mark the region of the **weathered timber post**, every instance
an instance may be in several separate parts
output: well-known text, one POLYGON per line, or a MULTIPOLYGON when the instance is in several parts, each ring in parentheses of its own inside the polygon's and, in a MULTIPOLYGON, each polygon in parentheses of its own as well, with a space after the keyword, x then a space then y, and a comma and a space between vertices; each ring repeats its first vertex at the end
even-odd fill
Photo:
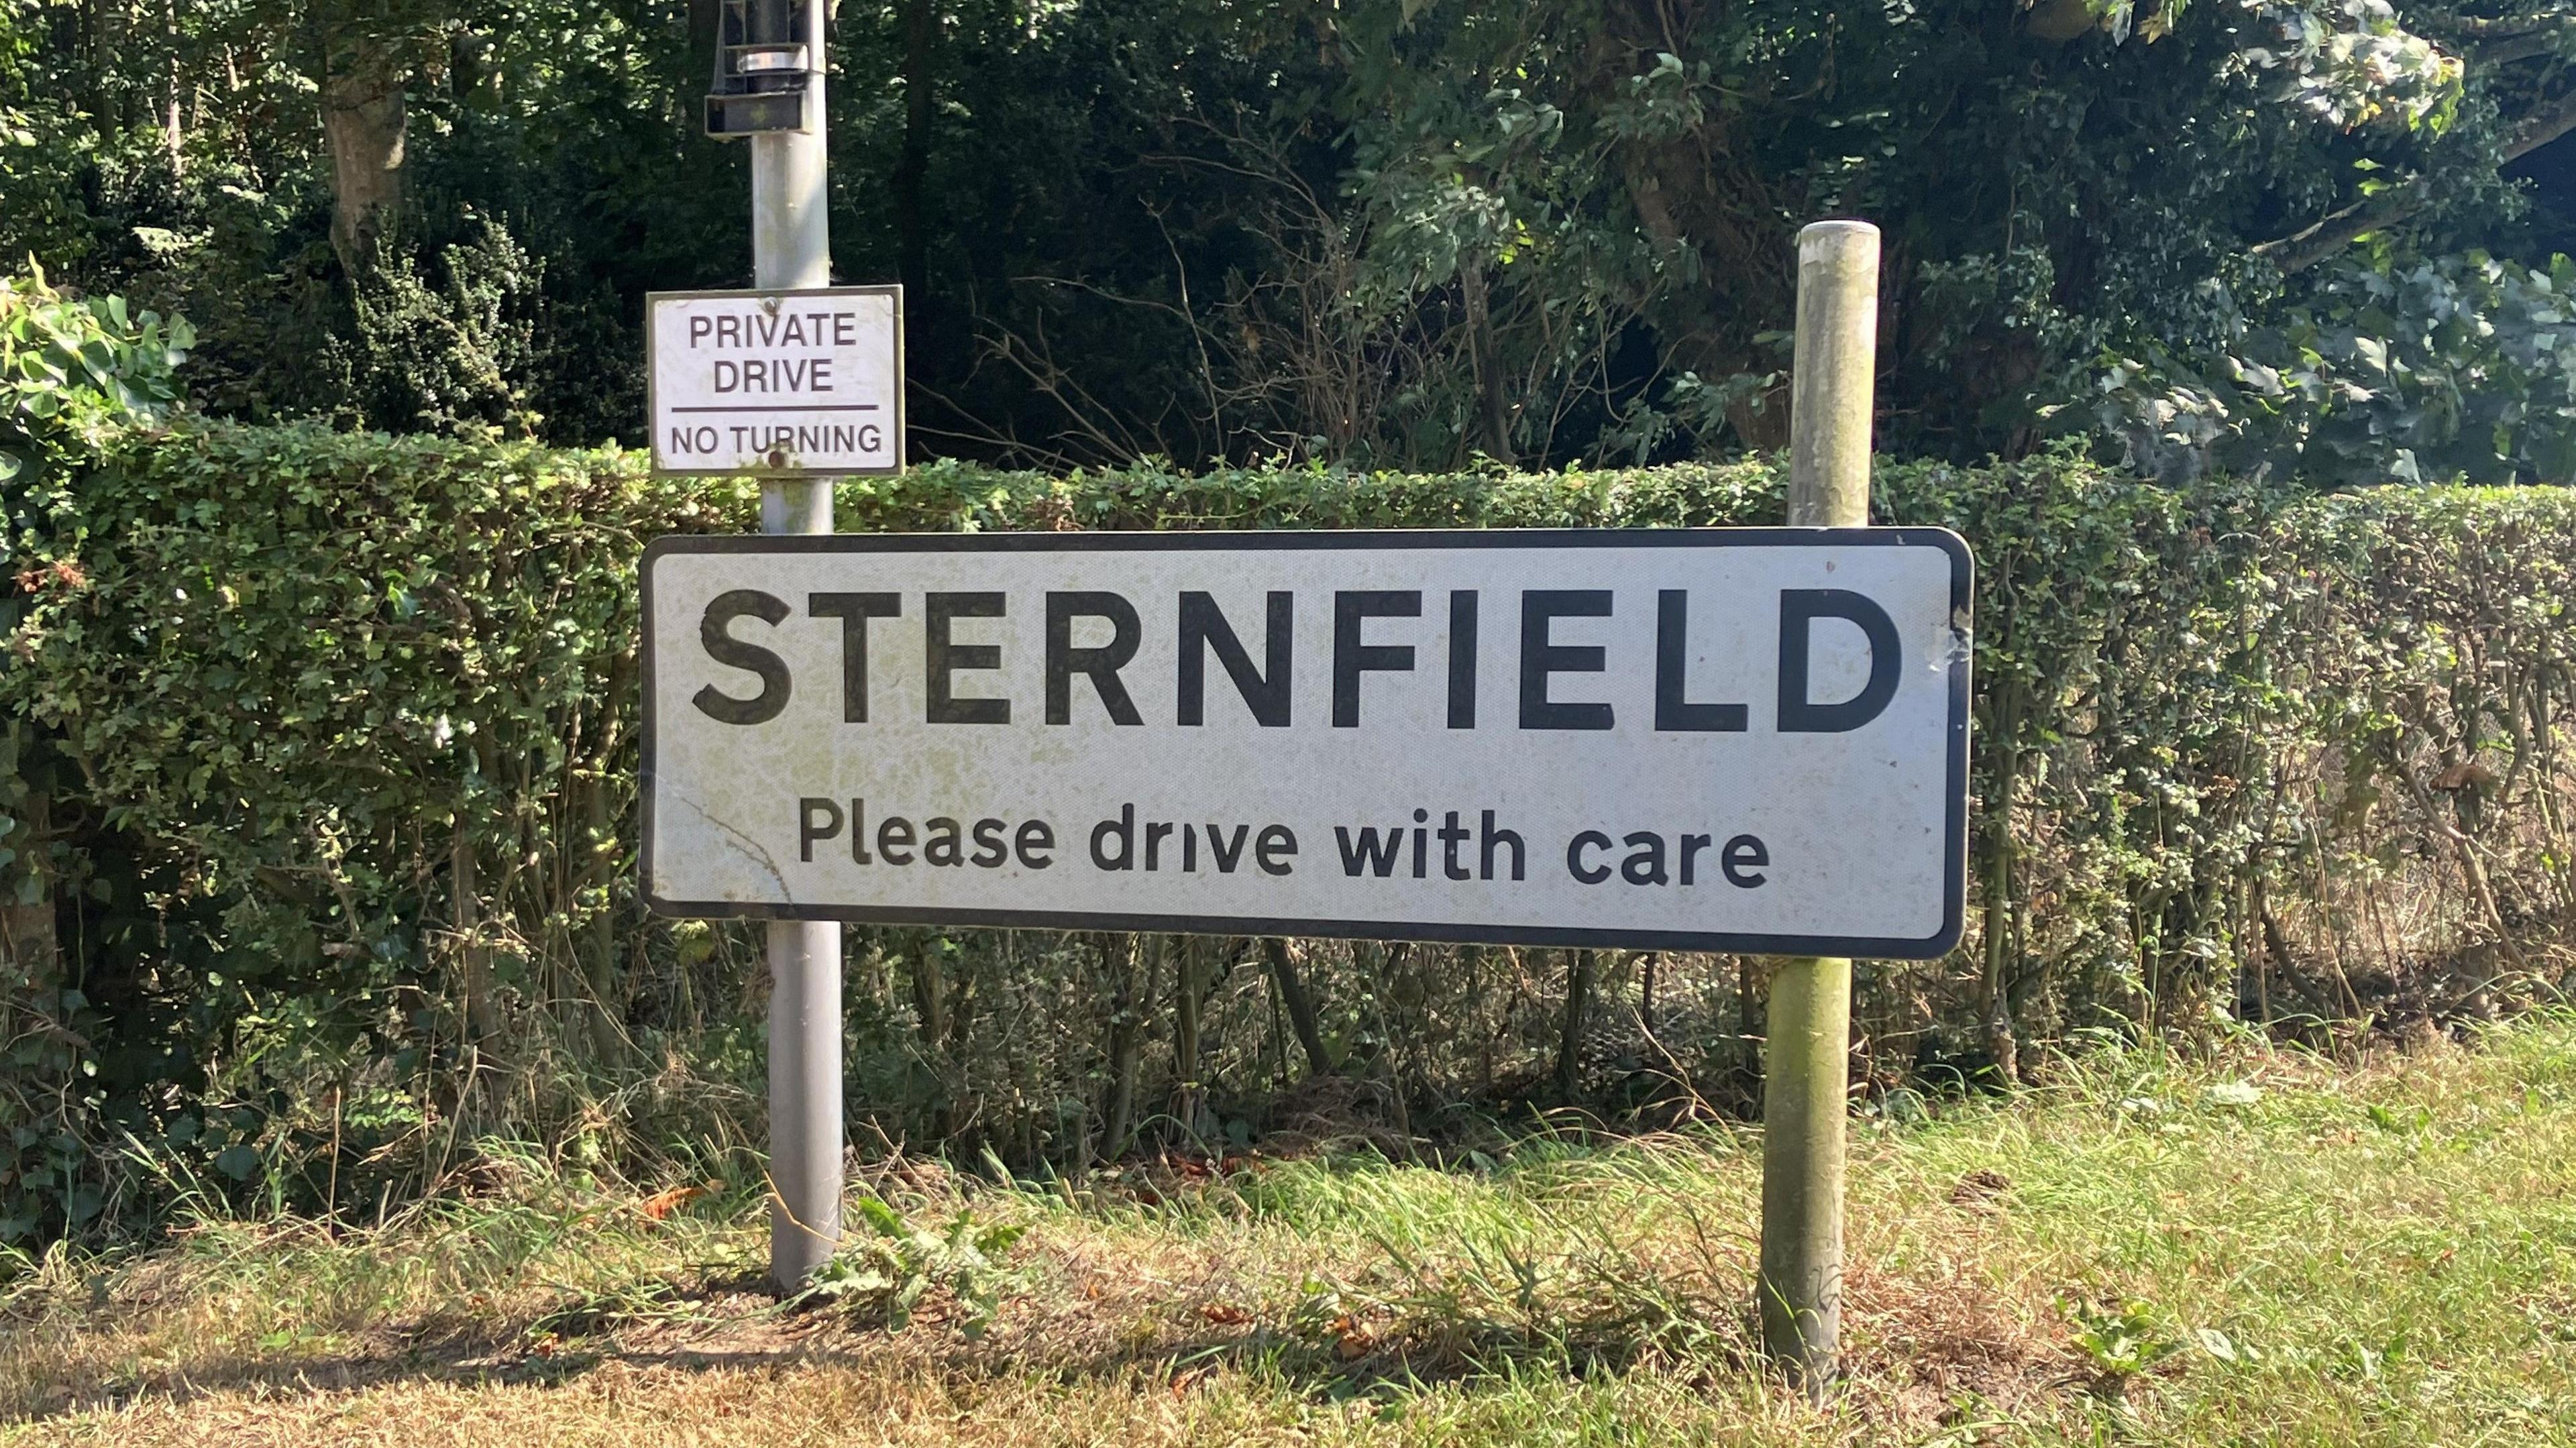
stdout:
MULTIPOLYGON (((1764 1160, 1758 1293, 1765 1347, 1813 1397, 1821 1400, 1837 1369, 1842 1283, 1851 960, 1791 957, 1780 962, 1771 988, 1764 1098, 1764 1160)), ((1826 221, 1801 230, 1792 384, 1792 455, 1786 519, 1792 527, 1848 527, 1868 524, 1880 235, 1876 227, 1858 221, 1826 221)))
MULTIPOLYGON (((771 1201, 771 1277, 780 1290, 794 1291, 837 1250, 841 1225, 843 1170, 841 926, 830 921, 774 921, 767 925, 766 956, 772 978, 768 1025, 771 1201)), ((791 7, 803 10, 810 55, 804 128, 762 132, 751 137, 755 286, 764 291, 826 287, 830 284, 824 120, 823 14, 820 0, 755 0, 755 42, 786 42, 791 7)), ((833 533, 833 478, 813 477, 762 483, 762 526, 766 535, 833 533)))

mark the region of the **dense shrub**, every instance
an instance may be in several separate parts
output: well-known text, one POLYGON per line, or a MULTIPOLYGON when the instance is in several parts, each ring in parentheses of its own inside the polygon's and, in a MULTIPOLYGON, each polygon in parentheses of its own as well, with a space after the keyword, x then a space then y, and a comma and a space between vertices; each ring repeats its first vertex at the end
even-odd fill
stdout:
MULTIPOLYGON (((18 1155, 0 1161, 0 1237, 25 1241, 148 1195, 99 1154, 120 1143, 178 1184, 240 1182, 363 1208, 440 1181, 478 1130, 539 1132, 573 1152, 730 1150, 756 1132, 760 976, 750 934, 640 915, 634 877, 635 560, 657 533, 752 527, 747 486, 652 480, 638 455, 192 422, 127 431, 88 467, 13 493, 19 618, 0 679, 0 713, 69 760, 43 828, 74 868, 49 877, 62 954, 12 966, 0 1112, 18 1155)), ((2552 972, 2539 925, 2576 919, 2566 715, 2576 704, 2576 491, 2426 488, 2306 500, 2237 481, 2154 487, 2069 457, 1973 469, 1893 464, 1879 476, 1880 519, 1958 528, 1980 556, 1971 939, 1951 961, 1861 966, 1862 1064, 1877 1078, 1995 1069, 2089 1029, 2203 1031, 2215 1017, 2449 1016, 2488 1010, 2552 972)), ((1595 1107, 1635 1106, 1686 1078, 1708 1102, 1742 1102, 1760 1021, 1760 963, 1725 958, 908 929, 850 931, 851 1106, 862 1138, 1059 1166, 1157 1139, 1287 1128, 1327 1100, 1420 1132, 1436 1110, 1533 1094, 1556 1079, 1568 972, 1588 972, 1593 1006, 1571 1074, 1595 1107)), ((844 530, 1735 524, 1779 517, 1779 474, 1762 462, 1591 473, 1388 476, 1326 470, 1029 474, 944 464, 841 488, 844 530)))
MULTIPOLYGON (((86 1143, 69 1125, 87 1118, 100 1019, 62 965, 57 936, 58 901, 90 888, 93 854, 73 847, 54 823, 53 802, 78 776, 50 735, 15 708, 0 711, 0 1154, 0 1243, 26 1236, 46 1212, 78 1225, 104 1205, 86 1143)), ((159 421, 179 396, 173 373, 193 339, 186 323, 128 309, 121 299, 80 300, 61 294, 39 273, 0 281, 0 526, 13 541, 36 538, 45 498, 73 485, 98 448, 125 429, 159 421)), ((0 628, 16 636, 39 589, 79 579, 75 550, 45 550, 53 571, 36 565, 0 596, 0 628)))

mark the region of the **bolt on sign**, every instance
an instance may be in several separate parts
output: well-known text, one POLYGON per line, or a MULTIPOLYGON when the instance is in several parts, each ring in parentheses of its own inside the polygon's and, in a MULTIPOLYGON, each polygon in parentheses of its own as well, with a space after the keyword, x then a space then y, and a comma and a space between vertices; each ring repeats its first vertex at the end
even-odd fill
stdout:
POLYGON ((665 474, 897 474, 904 458, 903 374, 900 288, 888 286, 771 291, 670 292, 648 295, 649 409, 653 466, 665 474))
POLYGON ((1443 940, 1884 957, 1936 957, 1957 942, 1963 913, 1971 559, 1963 541, 1940 529, 1881 529, 665 537, 645 557, 644 885, 653 907, 671 915, 1443 940))

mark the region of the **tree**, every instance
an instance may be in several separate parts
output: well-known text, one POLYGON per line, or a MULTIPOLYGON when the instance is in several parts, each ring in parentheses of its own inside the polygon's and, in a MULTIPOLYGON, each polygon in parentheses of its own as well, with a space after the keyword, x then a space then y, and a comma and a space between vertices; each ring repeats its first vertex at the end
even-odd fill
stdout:
MULTIPOLYGON (((1595 443, 1655 451, 1679 436, 1769 446, 1780 438, 1778 342, 1790 315, 1788 235, 1819 214, 1865 214, 1889 230, 1887 440, 1904 449, 1968 453, 2029 447, 2047 430, 2051 407, 2087 395, 2106 355, 2146 347, 2213 362, 2248 329, 2309 304, 2312 270, 2367 237, 2388 257, 2490 239, 2517 199, 2500 168, 2576 128, 2576 85, 2562 76, 2576 18, 2538 5, 2507 21, 2421 6, 2410 29, 2383 0, 2140 5, 2060 0, 2021 10, 1983 4, 1707 3, 1635 0, 1477 5, 1388 0, 1303 13, 1345 78, 1337 104, 1355 136, 1351 186, 1374 277, 1430 306, 1441 291, 1487 291, 1512 364, 1535 376, 1587 375, 1612 418, 1595 443), (1580 346, 1567 346, 1564 318, 1594 318, 1580 346)), ((1514 434, 1554 456, 1568 451, 1543 387, 1522 389, 1514 434)))
POLYGON ((412 49, 422 41, 425 18, 416 7, 395 7, 392 12, 354 0, 322 0, 316 7, 318 82, 322 125, 328 143, 333 197, 331 239, 344 271, 355 280, 371 271, 399 216, 408 127, 406 92, 413 69, 412 49))
MULTIPOLYGON (((2526 226, 2529 169, 2576 124, 2576 16, 2541 0, 2391 6, 2381 0, 1917 0, 1238 0, 1178 8, 1148 0, 845 0, 831 42, 835 272, 910 285, 916 438, 937 451, 1054 465, 1162 454, 1184 461, 1286 454, 1395 465, 1670 457, 1779 443, 1795 227, 1824 214, 1865 214, 1888 230, 1882 446, 1954 457, 2020 453, 2071 427, 2153 469, 2276 465, 2331 481, 2454 466, 2488 477, 2549 476, 2557 402, 2528 367, 2509 437, 2368 370, 2374 346, 2485 395, 2496 367, 2380 303, 2520 308, 2494 336, 2557 338, 2554 308, 2523 303, 2557 239, 2526 226), (2300 374, 2356 338, 2319 397, 2244 379, 2300 374)), ((42 251, 64 276, 201 318, 197 396, 252 416, 307 409, 385 427, 533 426, 562 441, 634 436, 641 420, 640 293, 748 281, 740 149, 697 134, 715 7, 703 0, 0 0, 0 241, 42 251)))

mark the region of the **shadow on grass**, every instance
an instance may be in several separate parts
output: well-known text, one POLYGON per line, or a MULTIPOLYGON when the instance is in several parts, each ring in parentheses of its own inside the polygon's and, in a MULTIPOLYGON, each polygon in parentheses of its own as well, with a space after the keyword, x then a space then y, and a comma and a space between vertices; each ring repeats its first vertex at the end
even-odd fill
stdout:
MULTIPOLYGON (((1132 1240, 1076 1238, 1028 1266, 988 1334, 968 1334, 976 1313, 933 1288, 907 1330, 890 1332, 848 1303, 782 1306, 735 1255, 678 1266, 671 1256, 624 1283, 512 1313, 477 1296, 415 1316, 324 1322, 303 1339, 218 1328, 190 1341, 172 1318, 151 1324, 152 1291, 131 1298, 146 1319, 121 1325, 93 1305, 0 1324, 0 1351, 60 1329, 51 1382, 18 1375, 0 1423, 36 1421, 232 1395, 308 1400, 406 1386, 576 1387, 600 1373, 709 1374, 819 1369, 869 1375, 930 1374, 956 1384, 1114 1382, 1177 1395, 1210 1376, 1237 1375, 1276 1395, 1325 1399, 1389 1396, 1444 1385, 1503 1388, 1646 1373, 1750 1390, 1764 1379, 1750 1318, 1750 1243, 1708 1220, 1689 1172, 1676 1179, 1650 1154, 1606 1160, 1577 1180, 1565 1175, 1589 1150, 1553 1136, 1499 1163, 1477 1158, 1458 1180, 1512 1183, 1509 1200, 1458 1202, 1455 1183, 1437 1180, 1411 1203, 1375 1170, 1305 1169, 1224 1179, 1228 1202, 1182 1204, 1183 1187, 1215 1192, 1205 1174, 1151 1185, 1147 1219, 1243 1214, 1316 1224, 1319 1232, 1365 1226, 1372 1247, 1363 1260, 1257 1258, 1257 1268, 1174 1233, 1172 1259, 1144 1271, 1132 1240), (1677 1228, 1658 1235, 1595 1209, 1595 1200, 1665 1210, 1677 1228)), ((2003 1310, 1990 1287, 1966 1277, 1883 1276, 1860 1260, 1853 1264, 1856 1395, 1881 1400, 2028 1399, 2063 1381, 2065 1348, 2003 1310)), ((2005 1187, 2000 1176, 1949 1207, 1974 1212, 2005 1187)), ((484 1270, 468 1280, 525 1280, 533 1259, 515 1273, 484 1270)))
MULTIPOLYGON (((1538 1373, 1572 1380, 1631 1370, 1651 1358, 1671 1359, 1665 1344, 1631 1324, 1599 1323, 1570 1332, 1529 1332, 1490 1322, 1359 1311, 1261 1316, 1184 1290, 1137 1312, 1031 1312, 973 1340, 958 1332, 948 1304, 933 1298, 905 1331, 867 1325, 833 1306, 795 1308, 772 1301, 756 1275, 651 1280, 503 1320, 437 1315, 366 1330, 336 1351, 214 1350, 147 1372, 107 1371, 59 1382, 0 1421, 24 1423, 121 1412, 141 1403, 183 1404, 226 1395, 311 1399, 407 1386, 571 1387, 615 1364, 630 1372, 700 1374, 811 1368, 890 1372, 927 1368, 956 1381, 1144 1381, 1179 1393, 1209 1375, 1233 1371, 1257 1376, 1288 1393, 1330 1401, 1538 1373)), ((1724 1348, 1704 1354, 1698 1366, 1711 1375, 1758 1372, 1746 1355, 1724 1348)))

